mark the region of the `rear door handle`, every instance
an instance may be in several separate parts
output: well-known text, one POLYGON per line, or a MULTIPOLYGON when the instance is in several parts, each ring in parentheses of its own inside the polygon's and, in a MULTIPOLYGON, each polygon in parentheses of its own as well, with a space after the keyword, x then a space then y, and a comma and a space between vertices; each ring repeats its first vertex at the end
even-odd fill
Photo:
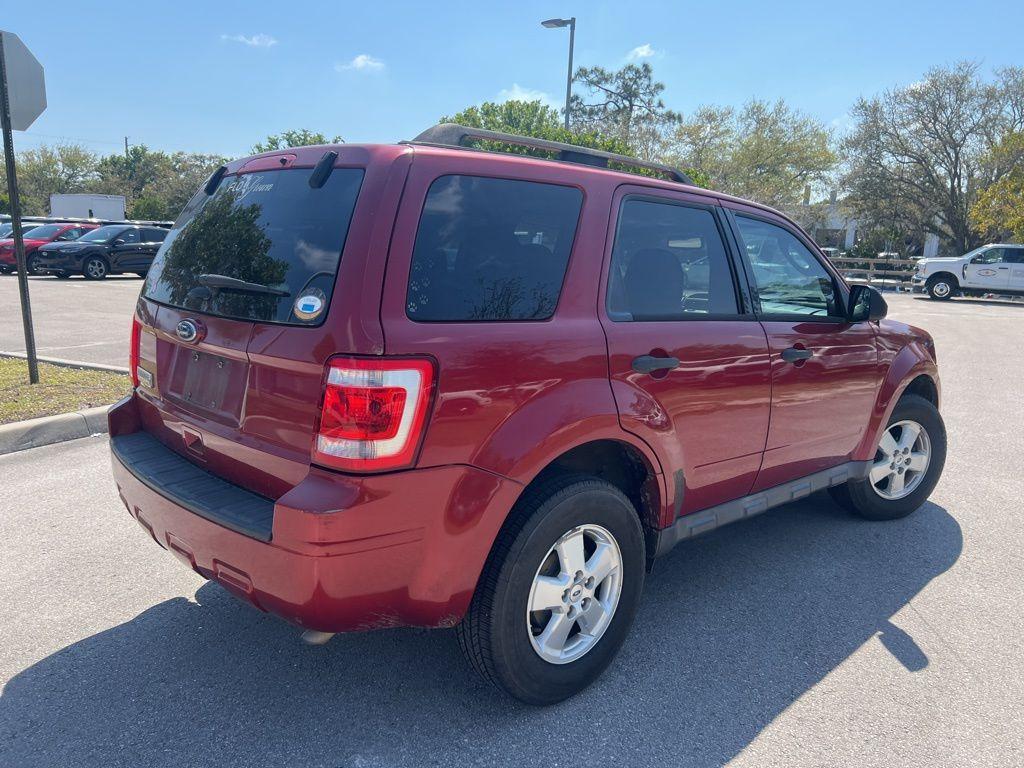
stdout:
POLYGON ((636 372, 646 374, 661 370, 670 370, 678 367, 680 362, 678 358, 672 357, 656 357, 649 355, 643 355, 633 359, 631 368, 636 372))
POLYGON ((781 357, 784 361, 792 363, 809 359, 813 354, 812 350, 796 347, 792 347, 786 349, 781 352, 781 357))

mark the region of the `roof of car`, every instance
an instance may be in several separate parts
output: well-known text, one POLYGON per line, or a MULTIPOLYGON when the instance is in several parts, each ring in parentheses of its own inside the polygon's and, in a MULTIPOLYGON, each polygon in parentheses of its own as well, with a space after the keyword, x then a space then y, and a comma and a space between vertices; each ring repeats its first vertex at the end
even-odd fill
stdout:
POLYGON ((394 144, 335 144, 315 145, 278 150, 233 160, 224 165, 226 175, 239 173, 248 166, 254 170, 277 170, 278 166, 270 167, 253 161, 276 157, 287 158, 280 168, 313 167, 328 151, 337 153, 336 167, 364 165, 374 160, 387 162, 405 154, 415 154, 460 157, 472 154, 510 168, 522 164, 545 166, 570 170, 581 178, 590 176, 613 177, 623 184, 641 185, 705 196, 723 202, 730 202, 755 208, 778 217, 799 227, 788 215, 769 206, 714 190, 667 179, 657 178, 604 167, 514 153, 487 150, 476 147, 458 147, 424 143, 405 142, 394 144))

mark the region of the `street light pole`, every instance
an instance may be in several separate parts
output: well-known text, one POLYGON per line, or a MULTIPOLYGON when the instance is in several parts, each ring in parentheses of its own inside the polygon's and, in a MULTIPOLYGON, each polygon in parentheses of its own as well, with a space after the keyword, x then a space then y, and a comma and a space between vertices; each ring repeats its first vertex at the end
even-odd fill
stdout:
POLYGON ((565 106, 564 115, 564 127, 568 131, 570 122, 570 109, 573 72, 574 38, 576 20, 574 16, 568 19, 550 19, 542 22, 542 26, 551 29, 556 28, 569 27, 570 37, 569 42, 568 65, 565 106))

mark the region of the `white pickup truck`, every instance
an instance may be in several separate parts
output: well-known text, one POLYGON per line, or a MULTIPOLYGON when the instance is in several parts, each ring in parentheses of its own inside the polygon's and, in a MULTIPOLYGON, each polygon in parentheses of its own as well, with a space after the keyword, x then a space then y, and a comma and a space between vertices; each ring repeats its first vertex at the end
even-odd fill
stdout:
POLYGON ((982 246, 960 257, 920 259, 917 263, 917 271, 911 280, 914 290, 922 288, 932 299, 945 300, 955 295, 981 295, 989 293, 1016 295, 1024 295, 1024 244, 1008 244, 997 243, 982 246))

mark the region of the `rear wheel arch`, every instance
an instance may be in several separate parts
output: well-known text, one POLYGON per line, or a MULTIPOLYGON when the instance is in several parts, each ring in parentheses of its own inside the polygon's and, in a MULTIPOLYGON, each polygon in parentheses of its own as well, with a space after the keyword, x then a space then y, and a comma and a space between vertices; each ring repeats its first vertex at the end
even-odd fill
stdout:
MULTIPOLYGON (((536 488, 560 476, 588 476, 598 478, 616 487, 631 501, 646 533, 658 529, 665 496, 663 490, 660 470, 639 447, 623 439, 603 438, 582 443, 566 449, 549 461, 520 492, 519 499, 529 498, 536 488)), ((511 510, 502 527, 509 524, 513 517, 511 510)))

